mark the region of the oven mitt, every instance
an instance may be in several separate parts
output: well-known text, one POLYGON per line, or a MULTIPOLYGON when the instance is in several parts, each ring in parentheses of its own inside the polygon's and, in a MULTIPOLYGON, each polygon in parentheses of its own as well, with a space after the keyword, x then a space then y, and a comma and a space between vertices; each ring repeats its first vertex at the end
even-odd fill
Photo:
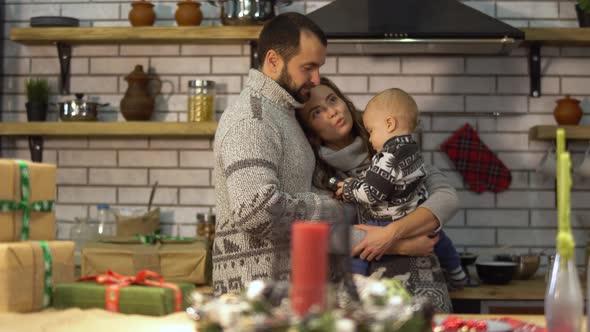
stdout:
POLYGON ((446 153, 457 169, 460 172, 472 191, 479 193, 486 191, 497 192, 505 191, 509 186, 511 182, 511 175, 510 171, 503 163, 480 139, 476 131, 467 123, 463 127, 458 130, 445 142, 441 144, 441 149, 446 153))

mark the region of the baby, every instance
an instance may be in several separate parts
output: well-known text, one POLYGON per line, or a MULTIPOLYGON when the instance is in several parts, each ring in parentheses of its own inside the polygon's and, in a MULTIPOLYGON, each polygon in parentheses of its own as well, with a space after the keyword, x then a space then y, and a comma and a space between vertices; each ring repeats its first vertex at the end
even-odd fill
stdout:
MULTIPOLYGON (((370 100, 363 115, 364 125, 370 136, 369 141, 377 153, 373 157, 369 168, 362 177, 347 179, 339 183, 336 195, 347 201, 360 204, 369 220, 368 225, 383 226, 402 218, 414 210, 427 199, 428 193, 423 183, 426 174, 423 159, 418 145, 411 136, 417 126, 418 118, 418 109, 414 99, 402 90, 393 88, 381 92, 370 100)), ((434 249, 452 287, 462 287, 466 281, 466 276, 460 264, 460 258, 450 239, 440 230, 440 239, 434 249)), ((353 261, 353 273, 367 275, 369 271, 369 262, 356 257, 353 261)))

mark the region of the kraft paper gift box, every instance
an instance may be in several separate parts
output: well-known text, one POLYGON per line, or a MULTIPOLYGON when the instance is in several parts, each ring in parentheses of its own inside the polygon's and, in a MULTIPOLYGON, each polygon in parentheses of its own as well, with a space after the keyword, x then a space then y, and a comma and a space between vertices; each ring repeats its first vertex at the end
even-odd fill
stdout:
POLYGON ((56 193, 56 166, 52 164, 36 163, 18 160, 0 159, 0 242, 7 242, 23 240, 43 240, 47 241, 55 239, 56 232, 55 213, 53 209, 56 193))
POLYGON ((39 310, 48 305, 53 286, 60 284, 74 281, 74 270, 73 257, 75 244, 70 241, 23 241, 8 243, 0 243, 0 312, 4 311, 27 312, 39 310))
MULTIPOLYGON (((180 297, 176 298, 175 290, 162 285, 145 285, 127 284, 116 286, 116 295, 107 296, 107 288, 114 285, 110 283, 106 284, 101 284, 96 281, 84 281, 80 282, 61 284, 55 287, 54 298, 54 307, 59 309, 73 307, 77 307, 82 309, 91 308, 101 308, 111 311, 129 314, 158 315, 164 315, 186 309, 190 304, 190 294, 195 288, 193 284, 189 283, 172 283, 180 289, 180 297), (174 301, 178 299, 178 306, 174 301)), ((167 281, 166 284, 172 284, 167 281)))
POLYGON ((157 208, 140 215, 134 216, 125 216, 115 213, 116 220, 116 235, 119 237, 127 237, 134 236, 137 234, 149 234, 159 232, 160 226, 160 209, 157 208))
POLYGON ((145 269, 154 271, 162 275, 167 281, 176 282, 189 282, 195 284, 210 284, 212 267, 210 245, 206 240, 196 239, 186 239, 180 240, 166 239, 159 240, 154 244, 143 244, 139 238, 135 237, 126 238, 115 238, 103 239, 99 242, 86 244, 82 251, 81 262, 81 276, 85 277, 104 273, 109 270, 125 275, 135 275, 141 270, 145 269))

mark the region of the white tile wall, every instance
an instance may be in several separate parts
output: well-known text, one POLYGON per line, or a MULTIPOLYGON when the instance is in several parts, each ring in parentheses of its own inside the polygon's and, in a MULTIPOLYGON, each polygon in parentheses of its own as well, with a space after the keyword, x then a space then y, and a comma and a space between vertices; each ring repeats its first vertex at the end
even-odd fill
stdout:
MULTIPOLYGON (((330 53, 321 71, 334 80, 361 110, 374 93, 393 86, 402 88, 413 94, 421 110, 440 113, 422 118, 422 144, 425 158, 444 171, 450 183, 458 189, 462 209, 444 227, 459 248, 482 248, 508 244, 524 251, 554 247, 556 223, 554 181, 535 172, 535 168, 549 146, 547 142, 530 141, 527 130, 533 125, 554 123, 552 113, 556 100, 567 93, 583 100, 584 113, 590 112, 590 47, 546 47, 542 49, 543 58, 542 98, 528 98, 529 81, 526 49, 517 49, 509 56, 358 55, 330 53), (512 185, 507 192, 475 194, 471 191, 438 146, 466 121, 478 127, 481 138, 512 171, 512 185), (460 117, 443 116, 448 112, 495 111, 516 114, 497 118, 468 116, 460 117)), ((44 161, 58 164, 58 214, 60 238, 67 238, 74 217, 95 216, 97 203, 106 203, 118 207, 145 207, 153 183, 160 182, 153 203, 166 211, 165 232, 194 236, 195 213, 215 211, 214 199, 212 139, 124 138, 53 138, 45 141, 44 161)), ((217 111, 221 111, 234 100, 244 86, 249 64, 250 49, 246 43, 223 45, 172 44, 162 45, 86 45, 73 47, 71 91, 88 93, 99 101, 112 103, 101 112, 101 119, 120 120, 119 102, 128 87, 124 78, 138 63, 158 74, 163 82, 163 95, 157 98, 156 120, 179 121, 186 119, 187 81, 193 79, 210 79, 217 82, 217 111)), ((46 76, 56 90, 59 73, 55 47, 46 45, 26 46, 6 40, 10 27, 27 26, 29 17, 43 15, 67 15, 81 18, 87 26, 128 26, 129 2, 120 0, 47 0, 38 4, 33 0, 6 0, 2 6, 4 32, 2 63, 3 70, 0 113, 2 121, 24 121, 24 80, 30 76, 46 76)), ((468 0, 466 4, 516 26, 576 26, 573 1, 522 1, 468 0)), ((572 196, 572 222, 580 254, 585 243, 590 223, 589 199, 590 179, 577 179, 572 196)), ((3 138, 0 157, 29 158, 27 139, 3 138)), ((160 25, 172 25, 176 1, 156 1, 160 25)), ((310 12, 330 2, 323 0, 297 0, 292 9, 310 12)), ((204 3, 205 25, 219 24, 217 8, 204 3)), ((578 164, 586 143, 570 146, 578 152, 574 164, 578 164)), ((590 124, 589 116, 583 118, 582 124, 590 124)))

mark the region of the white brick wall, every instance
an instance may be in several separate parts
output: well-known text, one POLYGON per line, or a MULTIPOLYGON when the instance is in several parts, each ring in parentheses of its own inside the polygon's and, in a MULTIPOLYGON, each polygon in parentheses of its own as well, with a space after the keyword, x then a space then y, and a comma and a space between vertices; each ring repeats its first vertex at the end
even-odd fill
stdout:
MULTIPOLYGON (((536 174, 535 168, 550 144, 528 140, 528 128, 540 124, 552 124, 555 101, 567 93, 583 100, 585 112, 590 110, 590 47, 544 47, 543 54, 542 98, 529 98, 528 66, 525 49, 518 49, 508 56, 357 55, 330 53, 321 72, 334 80, 361 110, 375 93, 393 86, 402 88, 413 94, 421 110, 440 114, 423 116, 421 140, 425 158, 445 172, 450 183, 458 189, 462 209, 444 227, 459 249, 476 249, 507 244, 515 246, 518 252, 535 251, 554 247, 556 223, 554 181, 536 174), (439 149, 439 145, 467 121, 479 130, 481 138, 512 171, 512 185, 507 192, 478 194, 471 192, 448 159, 439 149), (466 112, 496 111, 514 114, 496 118, 483 116, 445 116, 443 112, 466 112)), ((214 187, 211 176, 213 165, 212 138, 69 138, 46 139, 44 161, 57 164, 59 237, 67 239, 74 217, 96 216, 96 204, 106 203, 116 207, 146 207, 152 184, 160 182, 153 202, 164 210, 165 232, 188 236, 195 235, 195 213, 214 212, 214 187)), ((244 85, 249 65, 250 48, 244 42, 226 45, 174 44, 159 45, 125 44, 75 46, 73 50, 71 86, 73 92, 83 92, 95 100, 112 104, 101 111, 101 119, 122 121, 118 105, 127 88, 124 78, 138 63, 160 76, 163 82, 162 95, 157 98, 155 120, 182 121, 186 120, 187 82, 192 79, 210 79, 217 82, 216 110, 220 112, 235 99, 244 85)), ((29 17, 43 15, 68 15, 80 18, 85 26, 128 26, 129 2, 120 0, 48 0, 38 5, 35 0, 7 0, 2 6, 3 11, 2 98, 0 113, 2 121, 25 121, 24 80, 30 76, 47 77, 56 92, 59 73, 55 47, 46 45, 26 46, 6 40, 10 27, 27 26, 29 17)), ((572 1, 477 1, 467 0, 466 4, 516 26, 577 26, 572 1)), ((590 179, 576 179, 572 196, 572 221, 578 248, 578 256, 582 256, 590 223, 589 195, 590 179)), ((2 138, 1 157, 29 158, 27 139, 2 138)), ((158 25, 172 25, 176 1, 162 0, 158 3, 158 25)), ((296 0, 291 9, 309 12, 330 2, 325 0, 296 0)), ((205 25, 218 25, 219 9, 204 2, 205 25)), ((569 146, 578 153, 574 157, 574 166, 579 165, 586 142, 569 146)), ((590 116, 585 116, 581 123, 590 125, 590 116)), ((49 118, 57 119, 53 111, 49 118)))

